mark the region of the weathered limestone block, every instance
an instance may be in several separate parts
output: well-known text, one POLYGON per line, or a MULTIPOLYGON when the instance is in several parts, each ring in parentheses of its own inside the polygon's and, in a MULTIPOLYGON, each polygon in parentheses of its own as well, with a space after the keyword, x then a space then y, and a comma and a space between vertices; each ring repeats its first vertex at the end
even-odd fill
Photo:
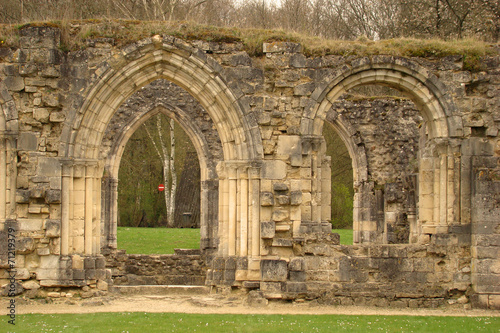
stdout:
POLYGON ((14 287, 15 288, 11 290, 9 284, 6 284, 5 287, 1 288, 0 291, 0 296, 6 297, 12 294, 17 295, 19 295, 23 293, 24 289, 21 283, 17 282, 15 282, 14 287))
POLYGON ((38 148, 38 140, 35 134, 23 132, 19 135, 18 148, 19 150, 24 151, 36 151, 38 148))
POLYGON ((268 305, 268 301, 269 300, 264 297, 263 298, 263 293, 264 292, 260 291, 253 290, 248 293, 247 302, 247 304, 253 307, 259 307, 266 306, 268 305))
POLYGON ((276 150, 276 154, 279 156, 289 156, 292 166, 299 166, 302 164, 301 137, 299 136, 293 136, 289 135, 287 136, 279 136, 277 145, 276 150))
POLYGON ((28 269, 24 268, 19 268, 17 269, 16 270, 16 279, 22 280, 26 280, 30 278, 30 273, 28 269))
POLYGON ((496 310, 500 310, 500 295, 489 295, 488 303, 488 307, 491 309, 496 310))
POLYGON ((305 271, 297 272, 299 271, 290 271, 290 276, 289 278, 291 282, 305 282, 307 277, 307 275, 305 271))
POLYGON ((85 270, 83 269, 73 269, 72 271, 72 275, 74 280, 85 280, 85 270))
POLYGON ((282 283, 280 282, 272 282, 262 281, 260 284, 260 290, 264 291, 265 292, 281 292, 282 290, 282 283))
POLYGON ((266 53, 301 53, 302 51, 302 45, 300 44, 289 42, 275 42, 271 43, 264 43, 263 46, 263 52, 266 53))
POLYGON ((95 260, 95 268, 98 269, 105 269, 106 261, 104 257, 97 257, 95 260))
POLYGON ((35 198, 40 199, 38 198, 43 198, 46 190, 45 185, 46 184, 40 183, 42 184, 38 184, 33 187, 30 188, 29 193, 30 198, 35 198))
POLYGON ((47 256, 51 254, 50 251, 49 247, 40 247, 42 248, 37 248, 36 253, 38 254, 36 255, 43 256, 47 256))
POLYGON ((8 77, 3 80, 3 81, 9 90, 12 91, 18 92, 23 90, 25 86, 24 79, 21 77, 8 76, 8 77))
POLYGON ((95 258, 89 257, 85 257, 84 260, 84 268, 85 270, 90 269, 95 269, 95 258))
POLYGON ((274 197, 272 193, 270 192, 261 192, 260 199, 261 206, 266 207, 274 206, 274 197))
POLYGON ((289 263, 289 270, 292 271, 304 271, 305 269, 305 263, 304 258, 298 257, 294 258, 292 258, 289 263))
POLYGON ((45 191, 45 196, 44 194, 45 200, 45 202, 48 204, 61 203, 61 190, 59 189, 49 189, 45 191))
POLYGON ((59 160, 55 158, 47 157, 42 157, 38 159, 37 173, 39 176, 50 177, 60 177, 61 173, 61 164, 59 160))
POLYGON ((48 65, 44 67, 41 72, 41 76, 47 78, 56 78, 61 76, 60 68, 56 66, 52 65, 48 65))
POLYGON ((315 84, 313 82, 309 82, 309 83, 300 84, 294 88, 294 95, 301 96, 308 96, 312 93, 315 88, 315 84))
POLYGON ((49 117, 49 121, 55 123, 59 123, 64 122, 66 116, 65 116, 64 112, 51 112, 49 117))
POLYGON ((280 209, 274 209, 272 215, 272 220, 275 222, 281 222, 286 221, 289 217, 289 212, 288 210, 280 209))
POLYGON ((34 108, 33 111, 33 118, 38 121, 42 123, 48 123, 50 114, 48 109, 44 108, 34 108))
POLYGON ((72 267, 73 269, 82 270, 84 269, 84 258, 78 255, 74 255, 71 257, 72 261, 72 267))
POLYGON ((19 74, 24 77, 29 76, 36 76, 36 75, 38 72, 38 66, 32 63, 27 63, 19 66, 19 74))
MULTIPOLYGON (((277 180, 284 179, 286 176, 286 168, 287 166, 285 162, 277 160, 269 161, 267 160, 262 162, 261 177, 264 179, 273 179, 277 180)), ((275 142, 274 144, 273 142, 273 148, 274 146, 275 142)))
POLYGON ((277 192, 285 192, 289 190, 289 188, 287 184, 279 182, 277 182, 273 184, 273 190, 277 192))
MULTIPOLYGON (((289 293, 306 293, 308 290, 307 283, 306 283, 302 281, 290 281, 285 283, 285 291, 289 293)), ((299 272, 296 272, 296 273, 300 273, 299 272)), ((301 273, 303 273, 304 272, 300 272, 301 273)))
POLYGON ((55 237, 60 237, 60 221, 58 220, 46 220, 45 223, 45 233, 46 237, 52 238, 55 237))
POLYGON ((283 260, 272 260, 263 259, 261 262, 261 275, 262 281, 286 281, 288 275, 287 262, 283 260))
POLYGON ((23 288, 29 290, 35 289, 39 289, 40 287, 40 283, 36 280, 30 280, 22 283, 23 288))
POLYGON ((108 289, 108 283, 103 280, 98 280, 97 285, 98 286, 96 286, 98 290, 107 291, 108 289))
POLYGON ((32 253, 35 249, 35 242, 33 238, 27 237, 22 237, 24 238, 20 238, 16 239, 16 253, 21 254, 27 254, 32 253))
POLYGON ((303 195, 302 191, 292 191, 290 194, 290 205, 294 206, 298 206, 302 204, 303 200, 303 195))
POLYGON ((279 195, 275 198, 277 199, 277 203, 282 206, 285 206, 290 204, 290 196, 286 195, 279 195))
POLYGON ((24 190, 18 189, 16 192, 16 202, 20 204, 25 204, 29 203, 30 193, 30 191, 28 190, 24 190))
POLYGON ((275 235, 275 222, 271 221, 267 222, 263 221, 262 223, 261 221, 261 238, 268 239, 270 239, 274 237, 275 235))
POLYGON ((291 239, 275 238, 274 237, 272 244, 273 247, 291 247, 292 245, 292 241, 291 239))

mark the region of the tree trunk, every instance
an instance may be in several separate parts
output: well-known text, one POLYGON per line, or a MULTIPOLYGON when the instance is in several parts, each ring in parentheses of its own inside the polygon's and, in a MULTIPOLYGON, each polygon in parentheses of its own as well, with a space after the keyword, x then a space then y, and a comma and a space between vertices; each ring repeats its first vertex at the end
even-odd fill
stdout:
POLYGON ((165 184, 165 188, 164 195, 166 207, 167 217, 167 227, 174 227, 174 219, 170 216, 170 212, 172 209, 171 194, 172 190, 171 183, 171 176, 173 173, 171 168, 171 164, 170 160, 173 159, 169 153, 165 143, 163 139, 163 130, 161 124, 161 116, 159 113, 157 116, 157 128, 159 139, 159 143, 161 147, 162 152, 161 156, 163 167, 163 176, 165 184))
POLYGON ((170 225, 175 225, 174 219, 175 213, 175 199, 177 187, 177 178, 175 170, 175 141, 174 124, 174 120, 170 118, 170 168, 171 182, 171 186, 169 190, 170 194, 169 203, 168 218, 170 225))

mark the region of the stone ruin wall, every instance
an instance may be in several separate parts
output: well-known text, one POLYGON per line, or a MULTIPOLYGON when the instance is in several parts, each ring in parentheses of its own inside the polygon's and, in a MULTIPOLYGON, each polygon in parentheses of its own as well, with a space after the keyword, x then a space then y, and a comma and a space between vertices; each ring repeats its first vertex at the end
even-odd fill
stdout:
POLYGON ((113 281, 113 285, 204 285, 205 283, 207 268, 206 260, 201 254, 199 250, 184 250, 176 249, 175 254, 152 255, 130 254, 126 254, 124 250, 120 250, 107 257, 107 266, 111 271, 113 281))
POLYGON ((403 243, 409 243, 409 230, 408 213, 418 205, 414 197, 409 196, 417 190, 415 179, 418 169, 418 158, 420 130, 423 120, 414 103, 407 99, 395 97, 377 98, 347 98, 338 100, 335 104, 335 110, 331 116, 342 117, 352 126, 358 137, 358 145, 363 146, 366 156, 368 178, 373 184, 373 190, 378 200, 375 214, 379 214, 379 219, 385 221, 387 228, 381 236, 381 241, 388 244, 403 243))
MULTIPOLYGON (((301 46, 293 43, 273 43, 264 45, 264 57, 249 57, 240 45, 197 41, 181 41, 168 36, 151 38, 117 49, 112 38, 89 40, 85 49, 71 52, 61 52, 58 29, 33 27, 21 30, 19 47, 0 47, 0 103, 4 114, 1 118, 0 181, 5 190, 0 195, 1 242, 6 245, 9 227, 17 230, 16 263, 17 293, 25 288, 33 297, 40 288, 103 288, 113 280, 111 270, 100 253, 106 243, 112 248, 117 238, 100 218, 115 212, 99 204, 104 183, 96 171, 102 160, 68 159, 67 154, 79 155, 84 143, 66 140, 88 125, 79 111, 92 89, 110 70, 147 57, 163 37, 163 52, 174 52, 188 64, 193 58, 213 70, 212 74, 236 97, 243 112, 242 123, 254 121, 256 126, 240 130, 261 149, 262 159, 249 163, 248 186, 258 181, 258 199, 259 225, 259 242, 249 236, 249 244, 260 244, 244 255, 230 247, 241 247, 242 238, 227 235, 227 216, 218 214, 231 199, 221 191, 219 205, 208 212, 206 231, 202 235, 202 249, 212 249, 206 283, 221 288, 227 287, 248 289, 264 298, 315 298, 327 303, 408 306, 434 306, 450 299, 471 301, 474 306, 496 308, 500 306, 499 238, 500 146, 498 131, 500 120, 500 77, 498 55, 484 58, 480 73, 465 70, 462 56, 433 59, 380 57, 363 58, 334 56, 308 57, 303 54, 301 46), (447 94, 438 95, 444 106, 453 104, 448 137, 428 139, 422 133, 418 144, 411 133, 403 140, 392 132, 384 134, 389 141, 382 144, 368 117, 357 117, 348 102, 342 106, 325 100, 329 83, 364 66, 368 68, 412 68, 423 83, 447 94), (356 159, 364 151, 367 163, 357 171, 368 176, 355 182, 357 245, 342 247, 334 237, 321 234, 328 230, 328 179, 328 158, 321 156, 325 144, 307 128, 320 119, 310 115, 322 102, 336 107, 320 116, 346 127, 344 136, 356 159), (441 224, 422 224, 409 235, 409 244, 388 245, 391 236, 383 234, 386 227, 408 213, 408 205, 418 206, 419 219, 426 220, 433 214, 441 224), (419 146, 419 197, 409 199, 404 190, 416 186, 401 177, 386 174, 392 169, 399 174, 406 166, 397 149, 419 146), (64 190, 72 186, 71 222, 69 232, 64 224, 68 214, 64 190), (440 196, 431 204, 432 193, 449 193, 440 196), (438 176, 453 181, 439 185, 438 176), (84 200, 91 201, 96 198, 91 210, 84 200), (321 169, 324 177, 317 179, 321 169), (107 237, 101 244, 100 235, 107 237)), ((236 159, 219 164, 214 177, 206 177, 206 203, 217 202, 218 183, 232 188, 234 174, 243 162, 236 159)), ((242 154, 244 143, 221 139, 226 158, 242 154)), ((7 249, 2 246, 0 278, 2 284, 8 283, 7 249)), ((220 117, 213 120, 216 128, 224 128, 224 122, 237 123, 236 119, 220 117)), ((422 131, 439 131, 442 124, 438 118, 422 131)), ((214 110, 201 91, 200 96, 210 112, 214 110)), ((92 101, 97 109, 111 99, 92 101)), ((119 128, 96 122, 114 132, 119 128)), ((104 154, 107 148, 104 140, 99 147, 104 154)), ((408 160, 408 173, 414 165, 408 160)), ((91 130, 88 141, 95 141, 91 130)), ((430 110, 436 102, 428 101, 430 110)))

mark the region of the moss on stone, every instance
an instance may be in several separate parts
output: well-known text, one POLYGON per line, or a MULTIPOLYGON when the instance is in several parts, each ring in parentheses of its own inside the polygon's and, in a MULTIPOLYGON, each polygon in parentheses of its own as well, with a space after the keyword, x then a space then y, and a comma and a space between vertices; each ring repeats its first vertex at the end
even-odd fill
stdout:
POLYGON ((466 69, 475 70, 481 70, 476 66, 480 57, 494 54, 498 54, 498 47, 481 41, 467 39, 448 41, 433 39, 424 40, 420 39, 405 38, 375 41, 364 39, 359 39, 354 41, 336 40, 329 40, 280 30, 246 29, 210 26, 186 22, 145 21, 117 20, 79 20, 72 21, 34 22, 22 25, 0 25, 0 45, 16 48, 19 40, 19 30, 28 27, 58 27, 61 31, 61 42, 63 51, 71 51, 85 48, 87 39, 98 38, 114 38, 117 46, 125 45, 141 39, 155 35, 169 35, 188 40, 200 40, 219 43, 241 43, 244 50, 252 56, 258 56, 263 54, 262 44, 266 42, 274 42, 285 41, 303 44, 305 55, 312 56, 338 55, 343 56, 366 56, 383 54, 387 55, 413 57, 440 58, 453 55, 459 55, 463 56, 466 69))

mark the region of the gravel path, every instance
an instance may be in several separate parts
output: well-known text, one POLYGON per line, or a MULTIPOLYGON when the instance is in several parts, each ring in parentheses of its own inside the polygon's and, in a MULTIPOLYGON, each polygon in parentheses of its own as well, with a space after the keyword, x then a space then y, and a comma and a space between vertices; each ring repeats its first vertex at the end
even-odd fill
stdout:
POLYGON ((16 309, 18 314, 35 313, 51 314, 60 313, 84 313, 107 312, 162 312, 216 314, 330 314, 353 315, 399 315, 432 316, 500 316, 500 311, 488 310, 464 309, 464 305, 457 305, 434 309, 412 309, 406 308, 402 309, 353 306, 332 306, 320 305, 313 301, 295 302, 272 301, 267 305, 255 307, 246 304, 245 298, 238 295, 211 295, 189 296, 111 296, 79 300, 67 299, 57 299, 45 305, 43 300, 19 300, 16 309))

